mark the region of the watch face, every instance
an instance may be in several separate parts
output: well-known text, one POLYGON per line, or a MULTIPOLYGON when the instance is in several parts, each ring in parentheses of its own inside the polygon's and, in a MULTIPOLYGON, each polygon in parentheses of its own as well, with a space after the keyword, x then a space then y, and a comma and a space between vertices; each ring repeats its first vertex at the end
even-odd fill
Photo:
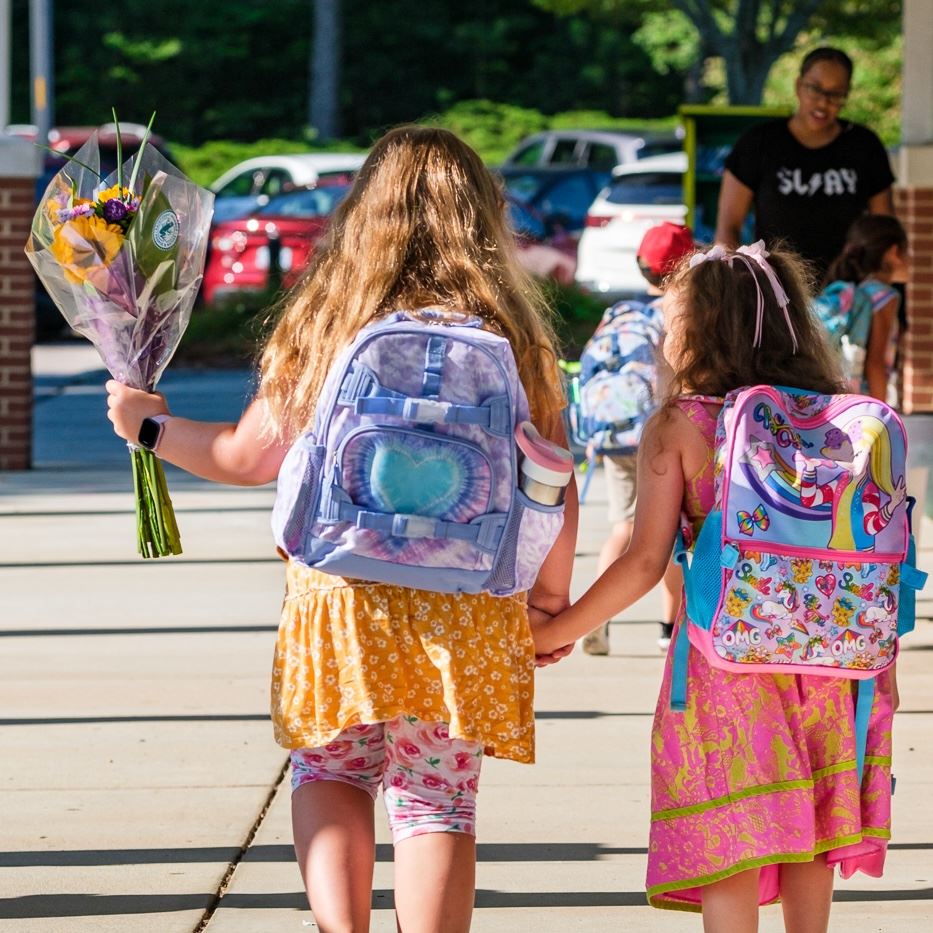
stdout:
POLYGON ((151 418, 145 418, 141 424, 137 442, 144 448, 148 450, 153 450, 157 444, 162 430, 162 425, 151 418))

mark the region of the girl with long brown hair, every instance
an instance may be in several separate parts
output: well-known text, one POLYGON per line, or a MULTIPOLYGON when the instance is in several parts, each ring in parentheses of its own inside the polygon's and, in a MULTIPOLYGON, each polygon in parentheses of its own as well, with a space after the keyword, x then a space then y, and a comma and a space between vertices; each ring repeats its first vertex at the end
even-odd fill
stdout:
MULTIPOLYGON (((475 875, 475 794, 484 753, 530 763, 534 758, 533 683, 535 656, 528 620, 529 607, 545 617, 566 607, 576 529, 576 500, 570 490, 563 529, 527 598, 433 592, 331 576, 291 561, 273 671, 272 712, 277 742, 292 750, 293 822, 296 851, 316 923, 322 931, 367 930, 369 926, 374 857, 373 799, 382 785, 395 846, 396 912, 401 931, 465 931, 470 927, 475 875)), ((468 314, 510 341, 535 423, 548 438, 562 443, 562 398, 553 331, 539 293, 517 263, 500 189, 475 153, 451 133, 438 129, 402 126, 377 141, 301 282, 289 298, 261 356, 259 393, 237 424, 209 424, 171 416, 163 423, 158 455, 197 475, 226 483, 257 484, 274 480, 291 442, 310 427, 325 380, 341 354, 363 327, 399 310, 417 316, 422 309, 458 321, 468 314)), ((119 436, 136 441, 143 418, 169 414, 164 398, 108 382, 110 417, 119 436)))
MULTIPOLYGON (((825 933, 828 927, 835 865, 844 878, 858 870, 880 876, 890 829, 892 716, 897 702, 893 672, 879 675, 869 723, 865 779, 860 785, 856 762, 855 704, 849 680, 801 674, 736 673, 712 665, 699 649, 687 652, 685 710, 672 710, 670 700, 676 643, 686 621, 683 607, 668 655, 651 736, 652 809, 647 878, 648 902, 659 908, 702 911, 706 933, 752 933, 758 929, 759 906, 781 900, 788 933, 825 933)), ((734 251, 719 246, 690 258, 673 277, 665 295, 665 355, 673 370, 670 399, 646 428, 639 453, 639 494, 632 545, 567 612, 533 624, 537 650, 550 653, 625 609, 657 584, 666 568, 683 515, 693 542, 716 501, 714 484, 717 420, 722 395, 745 386, 771 384, 828 395, 845 391, 838 363, 810 309, 805 275, 794 255, 775 250, 770 256, 760 243, 734 251)), ((718 593, 720 576, 695 582, 718 593)))

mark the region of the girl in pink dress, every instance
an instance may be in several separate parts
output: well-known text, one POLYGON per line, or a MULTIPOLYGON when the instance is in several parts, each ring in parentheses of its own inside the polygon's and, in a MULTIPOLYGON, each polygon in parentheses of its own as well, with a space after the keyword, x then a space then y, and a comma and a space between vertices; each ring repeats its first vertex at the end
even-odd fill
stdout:
MULTIPOLYGON (((893 673, 879 676, 869 728, 863 781, 857 779, 853 692, 849 680, 805 675, 735 674, 709 665, 699 650, 690 650, 686 712, 670 710, 672 650, 668 656, 652 729, 652 809, 647 878, 648 902, 659 908, 702 911, 706 933, 754 933, 760 905, 781 901, 788 933, 825 933, 828 927, 835 865, 846 878, 858 870, 880 877, 890 834, 891 725, 898 698, 893 673)), ((669 400, 647 428, 639 453, 640 492, 631 546, 571 608, 553 618, 535 612, 533 626, 537 652, 547 654, 574 641, 636 601, 660 581, 683 517, 695 538, 714 502, 714 453, 718 399, 737 387, 758 384, 788 385, 826 394, 844 391, 842 374, 808 309, 805 281, 793 256, 752 247, 733 252, 718 247, 693 257, 675 273, 665 299, 666 336, 664 352, 675 373, 669 400)))

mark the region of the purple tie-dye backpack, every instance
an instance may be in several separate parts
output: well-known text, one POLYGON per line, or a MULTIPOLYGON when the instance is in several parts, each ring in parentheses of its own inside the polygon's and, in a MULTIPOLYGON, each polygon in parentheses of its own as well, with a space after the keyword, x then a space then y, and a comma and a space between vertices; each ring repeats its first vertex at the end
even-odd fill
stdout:
POLYGON ((674 553, 684 568, 687 619, 674 645, 671 703, 676 710, 685 707, 687 654, 692 643, 713 666, 736 672, 797 673, 851 678, 860 681, 857 722, 862 753, 874 677, 894 664, 900 636, 914 629, 915 592, 923 587, 927 575, 917 570, 909 515, 913 501, 906 496, 906 434, 899 416, 886 403, 860 395, 824 395, 759 385, 728 394, 719 415, 716 438, 716 498, 689 555, 687 527, 674 553))
POLYGON ((338 359, 322 390, 313 429, 296 440, 281 466, 272 526, 278 546, 295 561, 331 574, 434 591, 509 594, 529 589, 563 522, 563 505, 543 506, 528 499, 517 486, 516 426, 528 417, 528 404, 510 345, 504 338, 483 329, 478 318, 451 318, 431 310, 414 314, 396 313, 363 329, 338 359))

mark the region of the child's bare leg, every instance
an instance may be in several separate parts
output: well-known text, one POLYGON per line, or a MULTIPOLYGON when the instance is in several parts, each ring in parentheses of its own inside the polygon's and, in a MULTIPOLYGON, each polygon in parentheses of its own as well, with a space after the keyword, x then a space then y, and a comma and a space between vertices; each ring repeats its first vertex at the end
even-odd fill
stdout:
POLYGON ((456 832, 430 832, 400 840, 395 847, 395 900, 398 928, 403 933, 465 933, 469 930, 474 901, 476 848, 474 836, 456 832))
POLYGON ((330 780, 305 783, 292 794, 292 816, 295 850, 309 901, 318 929, 323 933, 366 933, 369 929, 375 850, 373 800, 367 792, 344 782, 330 780))
POLYGON ((786 933, 824 933, 828 930, 834 882, 833 869, 827 866, 825 854, 817 856, 812 862, 780 865, 780 886, 786 933))
POLYGON ((757 933, 758 927, 759 899, 759 873, 757 869, 744 871, 715 883, 702 887, 702 912, 704 933, 757 933))
MULTIPOLYGON (((610 534, 601 548, 597 565, 597 574, 601 575, 612 563, 624 554, 630 543, 634 526, 631 521, 615 523, 612 527, 610 534)), ((583 642, 583 649, 585 653, 593 655, 607 655, 609 651, 609 622, 602 624, 584 637, 583 642)))
POLYGON ((632 521, 625 521, 614 524, 611 529, 610 534, 602 546, 598 557, 597 574, 602 574, 611 564, 625 553, 631 540, 634 526, 632 521))
POLYGON ((683 577, 682 571, 679 564, 672 560, 668 565, 662 581, 664 622, 675 623, 680 606, 683 577))

